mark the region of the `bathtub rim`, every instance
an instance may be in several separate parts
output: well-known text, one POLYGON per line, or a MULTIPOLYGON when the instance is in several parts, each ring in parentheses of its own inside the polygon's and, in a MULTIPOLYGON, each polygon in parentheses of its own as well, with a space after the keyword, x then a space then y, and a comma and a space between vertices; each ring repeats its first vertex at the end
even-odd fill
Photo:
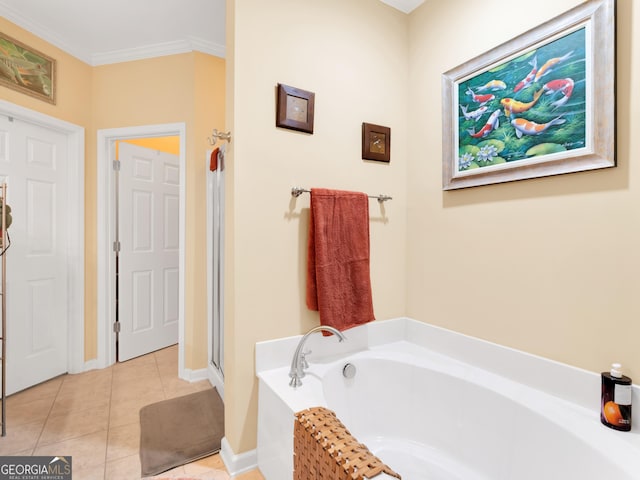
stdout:
MULTIPOLYGON (((293 413, 315 405, 328 406, 323 392, 322 378, 325 373, 349 356, 369 353, 397 342, 406 342, 446 357, 453 361, 486 371, 510 381, 533 389, 565 403, 577 405, 583 419, 587 418, 592 423, 599 415, 600 375, 595 373, 465 335, 404 317, 374 322, 344 331, 349 341, 338 343, 335 338, 318 335, 309 337, 306 346, 313 351, 307 356, 311 365, 306 384, 303 378, 303 389, 294 389, 288 386, 288 373, 292 356, 302 335, 256 343, 256 369, 260 390, 267 388, 291 417, 293 413)), ((617 432, 601 425, 603 438, 613 439, 615 444, 623 447, 618 456, 623 461, 629 453, 640 452, 640 425, 637 420, 638 406, 634 412, 634 430, 630 432, 617 432)), ((263 399, 259 392, 258 444, 257 453, 259 467, 262 471, 262 459, 269 456, 261 452, 265 437, 260 412, 263 399)), ((285 437, 293 452, 293 417, 290 431, 285 437)), ((638 386, 633 385, 634 404, 640 398, 638 386)))
MULTIPOLYGON (((307 357, 310 363, 330 363, 338 358, 399 341, 406 341, 465 364, 485 370, 591 411, 593 415, 599 416, 601 383, 600 374, 553 360, 450 330, 406 317, 375 321, 346 330, 347 341, 338 343, 332 336, 313 335, 308 338, 306 346, 312 352, 307 357)), ((292 356, 302 335, 298 335, 256 343, 255 356, 256 377, 261 378, 266 372, 290 366, 292 356)), ((633 402, 637 406, 633 411, 632 432, 616 432, 636 447, 640 449, 640 386, 633 384, 632 389, 633 402)), ((289 381, 285 371, 285 382, 289 381)))

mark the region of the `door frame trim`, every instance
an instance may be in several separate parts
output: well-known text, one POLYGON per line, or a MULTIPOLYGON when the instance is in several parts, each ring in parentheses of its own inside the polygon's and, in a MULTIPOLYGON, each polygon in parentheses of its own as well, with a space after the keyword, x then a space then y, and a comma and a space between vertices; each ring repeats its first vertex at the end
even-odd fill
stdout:
POLYGON ((97 130, 97 179, 98 279, 97 304, 98 326, 98 352, 97 361, 100 368, 106 367, 115 363, 115 336, 112 325, 115 321, 115 253, 112 247, 115 237, 114 176, 111 161, 111 151, 116 140, 165 136, 179 136, 180 141, 179 164, 180 175, 179 186, 179 292, 178 333, 179 353, 178 358, 179 376, 184 379, 185 373, 184 365, 185 307, 185 280, 186 200, 185 182, 186 178, 186 123, 176 123, 105 129, 97 130))
MULTIPOLYGON (((68 244, 66 248, 68 267, 67 285, 68 289, 67 308, 68 319, 67 332, 67 372, 72 373, 79 373, 87 369, 84 356, 84 321, 85 279, 84 275, 85 261, 85 226, 84 222, 85 206, 85 180, 84 176, 85 164, 85 128, 4 100, 0 100, 0 114, 8 116, 64 134, 67 138, 67 175, 68 189, 66 193, 69 213, 68 218, 68 244)), ((9 189, 8 198, 12 195, 9 189)))

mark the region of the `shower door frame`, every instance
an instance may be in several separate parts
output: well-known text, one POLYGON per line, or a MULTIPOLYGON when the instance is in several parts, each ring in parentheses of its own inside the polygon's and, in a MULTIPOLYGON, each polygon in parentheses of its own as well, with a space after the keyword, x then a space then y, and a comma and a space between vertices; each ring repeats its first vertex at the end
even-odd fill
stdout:
POLYGON ((224 218, 225 178, 223 165, 218 164, 218 168, 215 172, 210 171, 210 159, 212 150, 208 150, 205 158, 207 190, 206 228, 207 256, 207 310, 208 340, 207 375, 211 384, 217 388, 220 395, 224 401, 224 218))

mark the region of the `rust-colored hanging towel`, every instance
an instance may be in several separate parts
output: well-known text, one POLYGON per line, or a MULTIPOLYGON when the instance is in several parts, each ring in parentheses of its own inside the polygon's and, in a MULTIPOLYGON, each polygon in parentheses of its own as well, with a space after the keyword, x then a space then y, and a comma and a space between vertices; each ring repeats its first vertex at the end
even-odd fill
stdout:
POLYGON ((370 275, 370 250, 368 196, 364 193, 314 188, 311 191, 311 202, 308 247, 308 263, 306 301, 309 309, 319 311, 321 324, 344 330, 374 320, 370 275))
POLYGON ((217 170, 218 166, 218 160, 220 148, 215 148, 212 152, 210 156, 210 164, 209 168, 212 172, 217 170))

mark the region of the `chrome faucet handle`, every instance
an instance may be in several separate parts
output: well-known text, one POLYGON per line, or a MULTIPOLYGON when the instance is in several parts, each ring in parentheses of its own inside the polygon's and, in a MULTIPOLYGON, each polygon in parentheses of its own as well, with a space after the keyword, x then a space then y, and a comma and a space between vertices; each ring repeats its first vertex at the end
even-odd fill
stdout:
POLYGON ((305 356, 312 352, 308 351, 303 352, 303 346, 307 338, 313 333, 321 331, 328 331, 337 336, 340 342, 346 340, 346 337, 338 330, 333 327, 327 326, 317 326, 305 333, 298 343, 292 361, 289 376, 291 378, 290 385, 295 388, 303 384, 301 380, 305 375, 304 369, 310 368, 305 356))
POLYGON ((306 359, 306 355, 310 354, 313 352, 310 350, 308 350, 304 352, 301 352, 300 357, 300 365, 303 370, 309 368, 309 365, 306 359))

